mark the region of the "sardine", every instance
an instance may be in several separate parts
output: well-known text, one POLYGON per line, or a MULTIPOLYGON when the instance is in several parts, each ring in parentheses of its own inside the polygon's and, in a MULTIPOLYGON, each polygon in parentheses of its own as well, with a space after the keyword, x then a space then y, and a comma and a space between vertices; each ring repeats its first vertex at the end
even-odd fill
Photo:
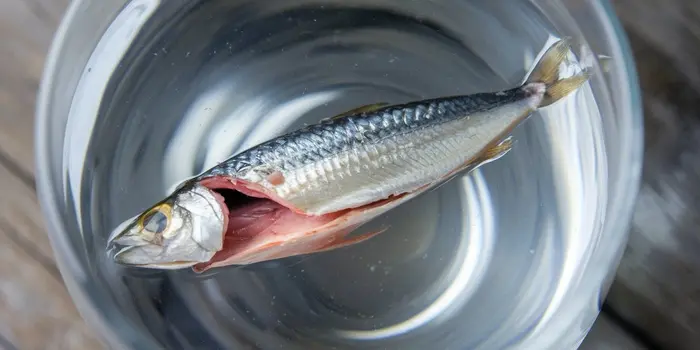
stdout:
POLYGON ((590 78, 586 70, 567 78, 560 78, 561 68, 570 52, 569 40, 563 39, 551 46, 521 85, 504 91, 438 98, 397 105, 377 104, 356 109, 273 139, 248 149, 180 184, 169 196, 142 213, 124 222, 111 233, 108 247, 117 263, 148 268, 171 269, 191 267, 198 272, 217 267, 248 264, 287 257, 333 250, 368 240, 381 232, 367 232, 350 238, 350 233, 375 218, 458 175, 463 174, 502 157, 512 148, 511 132, 537 110, 558 101, 577 89, 590 78))

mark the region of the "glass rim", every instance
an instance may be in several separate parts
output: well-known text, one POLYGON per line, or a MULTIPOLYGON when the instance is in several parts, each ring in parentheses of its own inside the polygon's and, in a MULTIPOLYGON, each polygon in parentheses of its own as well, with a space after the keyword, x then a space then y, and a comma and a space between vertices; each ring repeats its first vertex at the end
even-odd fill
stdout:
MULTIPOLYGON (((55 33, 46 58, 37 97, 35 108, 34 144, 35 148, 34 160, 38 202, 42 212, 47 234, 59 269, 73 302, 90 329, 97 332, 96 337, 105 341, 108 346, 125 346, 125 340, 121 336, 124 325, 130 329, 129 333, 142 339, 133 340, 150 348, 159 347, 152 338, 146 337, 132 324, 124 321, 124 316, 111 315, 107 317, 98 291, 90 287, 86 268, 80 265, 76 257, 77 252, 66 234, 65 220, 61 215, 61 199, 55 195, 53 184, 55 180, 51 171, 40 171, 51 168, 50 151, 51 147, 48 136, 50 129, 52 94, 64 44, 85 0, 71 0, 55 33)), ((643 157, 643 126, 641 93, 633 55, 625 32, 609 0, 593 0, 601 7, 600 19, 605 26, 605 33, 611 37, 612 57, 622 68, 614 74, 615 79, 627 86, 619 108, 623 111, 622 115, 632 127, 626 131, 628 139, 621 143, 621 154, 626 154, 631 163, 637 165, 629 181, 621 181, 614 196, 622 206, 617 208, 617 217, 626 219, 606 221, 605 232, 628 231, 641 178, 641 164, 643 157)))
MULTIPOLYGON (((51 97, 62 52, 69 31, 74 24, 74 19, 80 14, 79 10, 85 0, 71 0, 55 33, 48 51, 37 95, 34 132, 35 160, 35 178, 38 200, 56 262, 67 289, 76 308, 83 318, 89 328, 95 332, 94 336, 110 347, 117 345, 121 348, 126 344, 116 331, 122 325, 134 329, 131 333, 140 335, 133 325, 123 322, 115 322, 116 317, 107 317, 104 309, 98 300, 101 296, 86 283, 88 274, 84 266, 80 265, 76 257, 77 251, 67 238, 65 221, 60 212, 60 199, 55 196, 51 171, 39 171, 51 168, 49 139, 45 137, 50 131, 49 121, 51 117, 51 97)), ((150 339, 142 337, 141 341, 150 348, 158 348, 157 344, 150 339)))

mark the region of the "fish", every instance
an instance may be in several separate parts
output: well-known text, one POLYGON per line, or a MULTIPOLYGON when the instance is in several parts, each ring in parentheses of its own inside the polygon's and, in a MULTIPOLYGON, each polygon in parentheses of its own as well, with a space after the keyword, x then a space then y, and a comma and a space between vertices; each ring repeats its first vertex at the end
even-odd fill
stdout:
POLYGON ((198 273, 221 267, 246 265, 294 256, 321 253, 364 242, 382 233, 385 229, 352 234, 363 225, 455 177, 502 158, 513 148, 512 132, 535 112, 564 98, 588 81, 591 75, 587 70, 562 78, 562 68, 571 50, 568 37, 550 46, 519 85, 502 91, 450 96, 392 105, 382 102, 356 108, 253 146, 182 182, 166 197, 134 217, 124 221, 109 234, 108 247, 115 262, 127 266, 165 270, 189 268, 198 273))

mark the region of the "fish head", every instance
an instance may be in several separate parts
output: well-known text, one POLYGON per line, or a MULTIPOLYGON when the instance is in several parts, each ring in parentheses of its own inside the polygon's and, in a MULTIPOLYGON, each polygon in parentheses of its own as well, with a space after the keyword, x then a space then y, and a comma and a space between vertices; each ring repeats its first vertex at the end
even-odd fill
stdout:
POLYGON ((112 258, 119 264, 146 268, 169 269, 178 269, 209 261, 222 248, 227 222, 223 198, 211 190, 197 183, 188 183, 181 186, 165 199, 136 216, 123 222, 111 233, 108 244, 113 254, 112 258))

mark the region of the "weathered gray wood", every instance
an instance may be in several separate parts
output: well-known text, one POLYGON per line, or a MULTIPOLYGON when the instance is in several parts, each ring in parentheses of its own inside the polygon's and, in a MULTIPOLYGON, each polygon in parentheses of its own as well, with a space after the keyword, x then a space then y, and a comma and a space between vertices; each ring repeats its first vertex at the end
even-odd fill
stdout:
POLYGON ((700 345, 700 2, 681 0, 654 1, 650 0, 616 0, 617 11, 629 34, 635 54, 643 90, 646 128, 646 151, 642 185, 632 225, 630 241, 608 298, 608 305, 630 323, 638 327, 663 348, 674 349, 697 349, 700 345))
POLYGON ((35 97, 44 63, 45 55, 59 19, 68 2, 64 0, 0 0, 0 94, 0 349, 100 349, 101 345, 77 312, 64 286, 58 270, 53 260, 53 255, 45 231, 34 188, 33 163, 33 123, 35 97))
POLYGON ((46 53, 60 19, 69 1, 65 0, 0 0, 0 105, 2 109, 0 115, 0 162, 9 159, 14 161, 21 176, 33 181, 33 119, 35 98, 42 71, 46 53))
MULTIPOLYGON (((41 221, 41 217, 33 190, 25 185, 4 167, 0 166, 0 190, 3 194, 0 198, 0 335, 17 349, 100 349, 100 344, 78 314, 63 284, 57 268, 53 261, 52 254, 41 221)), ((0 347, 9 347, 4 345, 0 341, 0 347)))
POLYGON ((648 348, 632 337, 605 315, 604 314, 599 317, 588 335, 578 350, 647 350, 648 348))

